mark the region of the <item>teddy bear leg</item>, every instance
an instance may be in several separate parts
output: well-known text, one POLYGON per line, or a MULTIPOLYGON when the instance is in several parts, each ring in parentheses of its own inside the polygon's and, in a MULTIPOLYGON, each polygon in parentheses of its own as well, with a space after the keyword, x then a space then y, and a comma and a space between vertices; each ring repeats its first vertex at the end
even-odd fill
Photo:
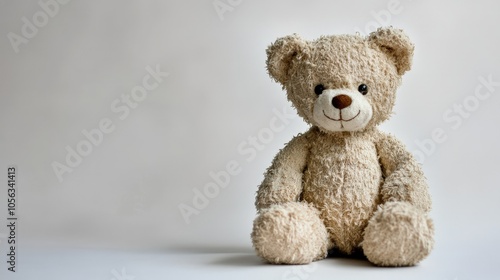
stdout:
POLYGON ((422 211, 407 202, 388 202, 379 208, 369 222, 365 230, 362 246, 364 253, 370 262, 380 266, 411 266, 416 264, 427 256, 430 252, 433 246, 433 237, 434 229, 431 219, 422 211))
POLYGON ((306 264, 326 257, 328 244, 328 233, 325 226, 319 216, 319 211, 315 208, 305 203, 297 202, 289 202, 284 204, 274 205, 267 209, 263 210, 259 216, 255 219, 253 226, 252 239, 253 245, 258 255, 271 263, 280 264, 306 264))

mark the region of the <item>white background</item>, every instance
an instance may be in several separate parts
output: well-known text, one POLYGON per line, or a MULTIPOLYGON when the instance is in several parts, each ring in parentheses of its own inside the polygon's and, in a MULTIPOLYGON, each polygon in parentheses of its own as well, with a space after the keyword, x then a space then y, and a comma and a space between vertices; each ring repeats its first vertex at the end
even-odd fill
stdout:
POLYGON ((238 145, 249 148, 248 138, 261 136, 278 111, 294 112, 280 86, 268 77, 265 68, 265 48, 278 37, 298 32, 305 39, 314 39, 322 35, 360 32, 365 35, 379 26, 392 25, 404 29, 416 45, 413 69, 405 75, 392 119, 382 125, 382 129, 393 133, 421 158, 435 204, 431 214, 436 224, 436 246, 431 256, 415 268, 392 270, 374 268, 364 263, 325 259, 306 276, 312 279, 335 274, 356 278, 381 275, 386 278, 483 279, 498 279, 499 221, 500 205, 499 150, 500 85, 494 86, 488 97, 479 100, 473 96, 482 76, 500 83, 500 22, 498 2, 492 1, 233 1, 222 0, 231 10, 218 14, 213 1, 92 1, 74 0, 64 5, 23 44, 14 47, 7 36, 11 32, 23 37, 23 16, 33 23, 33 16, 43 10, 38 1, 0 1, 0 168, 1 193, 0 206, 0 273, 2 279, 63 279, 119 279, 114 273, 123 267, 137 279, 169 279, 169 275, 231 279, 243 273, 265 273, 269 278, 306 279, 288 274, 290 267, 262 265, 252 252, 250 240, 251 224, 255 216, 254 195, 266 169, 275 154, 294 135, 308 128, 299 117, 292 118, 282 131, 275 131, 253 158, 237 149, 238 145), (6 262, 6 168, 12 164, 18 166, 18 273, 8 272, 6 262), (241 170, 198 215, 191 216, 189 225, 179 211, 179 204, 191 205, 195 191, 214 181, 208 174, 224 170, 231 161, 237 162, 241 170), (60 183, 52 167, 53 162, 65 163, 67 145, 73 149, 86 138, 81 131, 96 129, 103 118, 110 118, 115 128, 69 173, 64 173, 60 183), (111 108, 112 104, 141 84, 149 66, 169 73, 123 121, 111 108), (444 131, 446 140, 430 145, 428 140, 436 129, 444 131), (466 107, 464 115, 454 111, 458 105, 466 107), (148 256, 137 261, 137 249, 148 256), (388 9, 389 3, 397 3, 396 8, 388 9))

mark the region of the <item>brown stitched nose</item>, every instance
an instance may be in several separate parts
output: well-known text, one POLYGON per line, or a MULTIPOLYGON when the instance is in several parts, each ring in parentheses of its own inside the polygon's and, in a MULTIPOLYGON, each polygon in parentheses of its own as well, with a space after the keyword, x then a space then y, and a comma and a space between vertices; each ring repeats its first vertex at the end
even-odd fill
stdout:
POLYGON ((340 95, 338 95, 332 99, 332 104, 335 108, 342 109, 343 109, 351 105, 352 101, 352 100, 349 96, 342 94, 340 95))

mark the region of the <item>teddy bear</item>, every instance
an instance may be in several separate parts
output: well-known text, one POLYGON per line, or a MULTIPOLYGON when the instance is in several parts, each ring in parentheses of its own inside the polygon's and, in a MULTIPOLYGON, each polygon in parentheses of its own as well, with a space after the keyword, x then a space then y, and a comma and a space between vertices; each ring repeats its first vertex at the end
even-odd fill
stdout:
POLYGON ((251 236, 257 255, 272 264, 305 264, 325 258, 331 250, 348 255, 360 252, 372 263, 378 266, 413 266, 429 255, 433 245, 434 226, 429 216, 431 201, 426 180, 420 165, 402 143, 392 135, 378 130, 377 125, 388 119, 393 112, 397 88, 401 82, 403 74, 411 68, 414 45, 402 30, 391 27, 378 29, 367 36, 355 35, 324 36, 312 41, 305 40, 296 34, 279 38, 267 48, 267 69, 270 76, 283 87, 296 111, 311 127, 307 132, 297 135, 281 149, 266 172, 256 195, 257 216, 254 221, 251 236))

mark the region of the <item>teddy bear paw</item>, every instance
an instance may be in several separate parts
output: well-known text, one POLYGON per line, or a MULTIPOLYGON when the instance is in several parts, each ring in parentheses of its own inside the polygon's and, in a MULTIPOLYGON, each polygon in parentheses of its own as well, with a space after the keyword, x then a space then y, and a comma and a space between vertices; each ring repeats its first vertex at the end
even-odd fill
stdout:
POLYGON ((369 222, 365 230, 364 237, 362 244, 363 250, 369 261, 380 266, 410 266, 414 265, 426 257, 430 252, 433 246, 433 237, 434 229, 431 219, 427 217, 426 213, 407 202, 388 202, 379 208, 369 222))
POLYGON ((253 224, 252 241, 255 249, 258 255, 271 263, 282 264, 306 264, 316 260, 325 258, 327 253, 328 235, 326 228, 319 216, 319 212, 313 207, 307 204, 298 202, 289 202, 284 204, 274 205, 267 209, 263 210, 261 214, 257 217, 253 224))

